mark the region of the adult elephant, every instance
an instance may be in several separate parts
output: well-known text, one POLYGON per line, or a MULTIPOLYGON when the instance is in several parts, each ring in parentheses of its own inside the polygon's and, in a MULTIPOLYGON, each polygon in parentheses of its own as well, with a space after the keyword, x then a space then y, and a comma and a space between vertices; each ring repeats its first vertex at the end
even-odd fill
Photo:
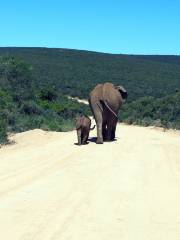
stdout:
POLYGON ((122 104, 125 100, 127 97, 127 91, 121 86, 116 86, 111 83, 106 83, 102 84, 98 84, 91 92, 89 98, 89 104, 96 122, 97 128, 97 139, 96 143, 101 144, 103 143, 103 140, 110 141, 114 140, 115 136, 115 132, 118 119, 118 112, 122 104))

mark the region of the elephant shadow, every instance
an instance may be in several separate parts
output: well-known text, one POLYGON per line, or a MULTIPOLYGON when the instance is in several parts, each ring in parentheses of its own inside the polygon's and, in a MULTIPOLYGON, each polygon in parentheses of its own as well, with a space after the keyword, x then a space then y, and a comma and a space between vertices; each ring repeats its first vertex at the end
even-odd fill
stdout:
POLYGON ((92 137, 87 139, 89 140, 85 143, 87 144, 83 144, 79 145, 78 142, 77 142, 73 144, 78 146, 87 145, 91 142, 96 143, 97 137, 92 137))
POLYGON ((74 143, 74 145, 79 146, 88 145, 89 144, 89 140, 84 144, 79 145, 76 141, 76 143, 74 143))
MULTIPOLYGON (((88 139, 88 142, 96 143, 97 139, 97 137, 92 137, 88 139)), ((108 141, 110 140, 104 140, 104 142, 113 142, 117 141, 116 137, 115 139, 108 141)))
POLYGON ((96 143, 97 137, 91 137, 87 140, 90 142, 96 143))

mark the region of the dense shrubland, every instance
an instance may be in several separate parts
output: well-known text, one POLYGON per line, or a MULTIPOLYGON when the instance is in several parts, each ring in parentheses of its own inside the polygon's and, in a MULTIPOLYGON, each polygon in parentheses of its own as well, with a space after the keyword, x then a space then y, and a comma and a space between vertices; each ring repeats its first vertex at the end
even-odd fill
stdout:
POLYGON ((129 94, 128 101, 134 101, 141 97, 150 96, 158 98, 174 93, 176 89, 180 89, 180 56, 148 56, 126 55, 117 55, 75 50, 61 49, 35 48, 0 48, 0 54, 12 56, 12 55, 22 59, 33 67, 33 75, 36 80, 36 85, 53 85, 64 95, 78 96, 80 98, 87 98, 89 92, 97 83, 110 81, 118 85, 123 85, 128 90, 129 94))
POLYGON ((36 128, 40 128, 46 130, 67 131, 73 129, 75 116, 82 113, 89 114, 89 108, 85 105, 69 99, 53 87, 46 85, 37 87, 32 72, 32 68, 30 65, 19 59, 6 57, 0 59, 0 143, 7 141, 7 132, 20 132, 36 128))
POLYGON ((180 69, 180 57, 176 56, 153 56, 115 55, 82 51, 59 49, 35 48, 0 48, 0 81, 0 142, 6 141, 7 132, 19 132, 35 128, 40 128, 48 130, 68 131, 73 128, 76 114, 89 114, 89 108, 83 104, 78 103, 66 97, 67 95, 82 98, 87 98, 90 91, 97 83, 109 81, 119 85, 123 85, 127 90, 129 95, 128 100, 120 112, 120 120, 130 124, 153 125, 180 129, 180 69))
POLYGON ((139 99, 128 104, 125 104, 121 110, 120 115, 119 113, 121 121, 125 122, 129 124, 135 124, 147 126, 152 125, 159 127, 171 128, 180 129, 180 92, 176 92, 178 93, 172 94, 162 98, 146 97, 139 98, 139 99))

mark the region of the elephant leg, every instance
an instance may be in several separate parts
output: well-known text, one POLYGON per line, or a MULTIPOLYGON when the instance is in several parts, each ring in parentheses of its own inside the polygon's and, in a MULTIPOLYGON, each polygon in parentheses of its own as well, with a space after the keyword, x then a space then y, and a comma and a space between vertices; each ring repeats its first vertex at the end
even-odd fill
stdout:
POLYGON ((97 138, 96 143, 99 144, 103 144, 103 140, 102 129, 102 124, 103 120, 102 113, 101 109, 99 108, 97 104, 93 106, 92 107, 92 108, 94 116, 96 122, 97 130, 97 138))
POLYGON ((86 136, 86 144, 89 138, 89 131, 86 136))
POLYGON ((82 139, 82 143, 83 145, 87 143, 87 137, 88 139, 87 134, 83 134, 82 139))
POLYGON ((115 120, 112 127, 111 140, 114 140, 115 138, 115 134, 117 122, 117 120, 115 120))
POLYGON ((107 134, 106 123, 103 122, 102 128, 103 140, 106 140, 107 134))
POLYGON ((114 128, 112 129, 111 140, 113 141, 115 138, 115 129, 114 128))
POLYGON ((107 134, 106 141, 111 141, 112 139, 111 140, 112 136, 112 133, 113 127, 111 123, 108 123, 107 126, 107 134))
POLYGON ((81 129, 78 129, 77 131, 78 145, 81 145, 81 129))
POLYGON ((117 123, 117 119, 113 118, 112 119, 111 117, 107 123, 107 141, 111 141, 114 140, 115 136, 116 125, 117 123))
POLYGON ((102 116, 103 115, 99 114, 97 125, 97 139, 96 143, 99 144, 103 144, 103 140, 102 127, 102 116))
POLYGON ((102 129, 102 122, 98 122, 97 125, 97 139, 96 143, 99 144, 103 144, 103 140, 102 129))

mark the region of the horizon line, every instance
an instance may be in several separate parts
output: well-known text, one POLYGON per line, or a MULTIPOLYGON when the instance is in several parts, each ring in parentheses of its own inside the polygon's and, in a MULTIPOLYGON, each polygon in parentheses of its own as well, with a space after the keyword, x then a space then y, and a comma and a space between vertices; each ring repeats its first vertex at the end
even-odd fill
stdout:
POLYGON ((0 46, 0 48, 35 48, 54 49, 69 50, 80 51, 96 53, 102 54, 119 55, 123 55, 140 56, 175 56, 179 57, 180 55, 180 54, 166 54, 154 53, 148 54, 150 53, 119 53, 107 52, 95 50, 81 49, 70 48, 62 47, 55 47, 39 46, 0 46))

